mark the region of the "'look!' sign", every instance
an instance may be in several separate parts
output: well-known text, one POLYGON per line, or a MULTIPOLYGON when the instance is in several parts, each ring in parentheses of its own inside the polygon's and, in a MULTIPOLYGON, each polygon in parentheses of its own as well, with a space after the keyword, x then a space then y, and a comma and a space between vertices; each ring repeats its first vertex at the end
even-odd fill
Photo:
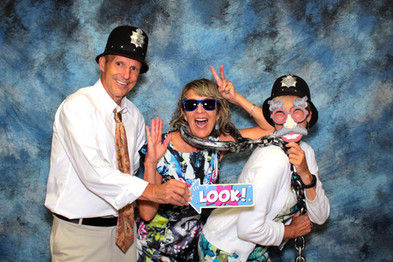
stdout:
POLYGON ((253 186, 249 184, 221 184, 205 185, 201 185, 199 179, 195 179, 191 184, 190 190, 191 192, 191 201, 188 203, 199 213, 201 213, 201 208, 211 208, 234 207, 239 207, 254 206, 253 192, 253 186))

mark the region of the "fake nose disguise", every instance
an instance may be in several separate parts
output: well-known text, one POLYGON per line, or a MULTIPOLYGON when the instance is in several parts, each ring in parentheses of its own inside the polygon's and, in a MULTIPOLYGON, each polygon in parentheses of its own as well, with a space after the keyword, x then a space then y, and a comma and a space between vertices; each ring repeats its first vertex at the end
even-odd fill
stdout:
POLYGON ((291 115, 288 114, 288 117, 287 117, 286 121, 283 126, 286 128, 294 128, 297 124, 293 119, 291 115))

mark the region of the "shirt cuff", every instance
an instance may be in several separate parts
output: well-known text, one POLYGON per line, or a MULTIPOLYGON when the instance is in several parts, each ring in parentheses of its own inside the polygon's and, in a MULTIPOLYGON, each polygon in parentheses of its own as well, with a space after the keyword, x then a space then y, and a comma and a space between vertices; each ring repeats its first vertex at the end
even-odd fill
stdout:
POLYGON ((135 176, 131 177, 130 185, 124 193, 124 194, 120 195, 117 202, 117 207, 115 207, 119 210, 128 204, 135 202, 143 193, 145 190, 148 184, 148 182, 135 176))

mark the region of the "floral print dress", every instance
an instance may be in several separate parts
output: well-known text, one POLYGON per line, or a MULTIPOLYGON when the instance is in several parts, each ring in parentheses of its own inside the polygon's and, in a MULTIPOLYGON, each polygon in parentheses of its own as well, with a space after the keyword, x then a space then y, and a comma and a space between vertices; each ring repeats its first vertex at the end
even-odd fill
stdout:
MULTIPOLYGON (((160 204, 156 216, 150 221, 145 221, 138 216, 138 210, 136 217, 137 236, 136 245, 138 258, 137 262, 148 261, 198 261, 198 255, 197 251, 198 241, 202 228, 204 214, 204 210, 200 216, 191 206, 178 206, 167 204, 160 204)), ((158 172, 162 175, 163 183, 171 179, 175 179, 183 181, 189 184, 191 179, 200 179, 201 183, 206 184, 218 183, 218 164, 220 157, 220 153, 216 151, 205 150, 189 153, 185 153, 176 151, 171 143, 170 143, 166 152, 157 165, 158 172)), ((146 152, 146 147, 141 149, 142 159, 146 152)))

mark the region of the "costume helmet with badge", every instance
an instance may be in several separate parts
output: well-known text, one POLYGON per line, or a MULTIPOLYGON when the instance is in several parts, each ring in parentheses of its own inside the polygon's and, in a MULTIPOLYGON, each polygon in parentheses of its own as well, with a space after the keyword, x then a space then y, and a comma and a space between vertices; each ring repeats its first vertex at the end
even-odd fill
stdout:
POLYGON ((107 41, 106 47, 104 52, 96 57, 96 61, 98 64, 100 56, 111 55, 118 55, 122 56, 139 61, 142 65, 141 67, 140 74, 147 72, 149 68, 145 60, 148 44, 148 36, 142 29, 131 26, 125 25, 116 27, 110 34, 107 41))
POLYGON ((311 127, 317 122, 318 118, 318 112, 316 108, 312 102, 309 88, 306 82, 301 78, 295 75, 287 74, 289 75, 283 75, 276 79, 272 87, 271 96, 264 101, 262 108, 264 116, 267 121, 270 125, 274 126, 274 122, 271 118, 271 114, 270 110, 269 101, 279 96, 290 95, 296 96, 300 98, 307 97, 307 102, 312 113, 311 119, 309 123, 309 127, 311 127))

